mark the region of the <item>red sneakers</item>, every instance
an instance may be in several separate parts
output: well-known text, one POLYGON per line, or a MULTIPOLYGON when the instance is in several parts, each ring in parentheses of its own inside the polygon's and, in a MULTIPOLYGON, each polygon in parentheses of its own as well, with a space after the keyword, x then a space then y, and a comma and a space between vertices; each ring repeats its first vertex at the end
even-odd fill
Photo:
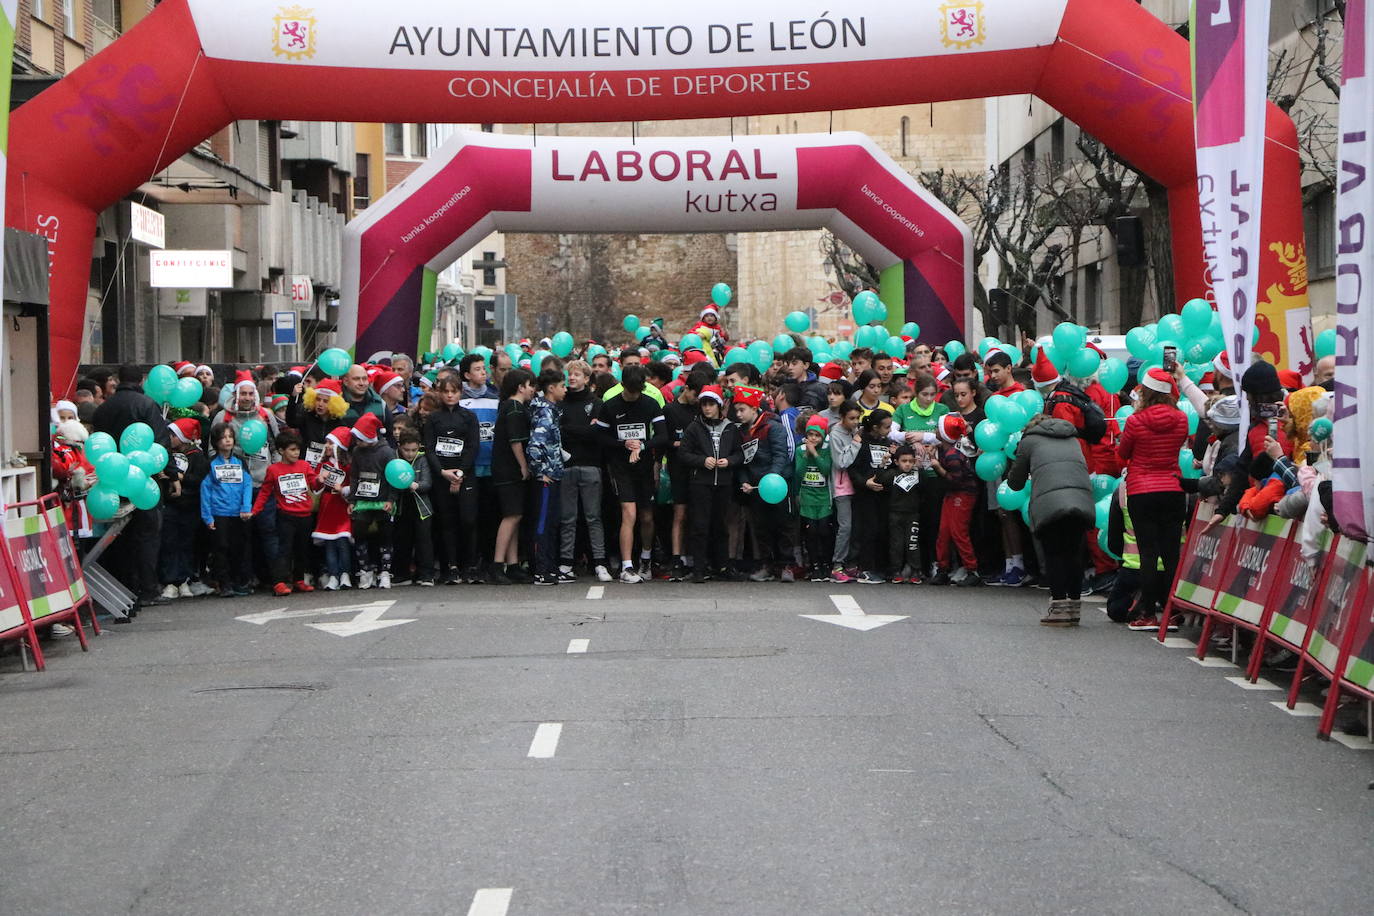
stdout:
POLYGON ((294 587, 295 591, 304 593, 313 592, 316 588, 303 580, 294 583, 294 587))
POLYGON ((284 582, 279 582, 273 586, 273 594, 277 596, 286 596, 292 594, 292 589, 290 585, 284 582))

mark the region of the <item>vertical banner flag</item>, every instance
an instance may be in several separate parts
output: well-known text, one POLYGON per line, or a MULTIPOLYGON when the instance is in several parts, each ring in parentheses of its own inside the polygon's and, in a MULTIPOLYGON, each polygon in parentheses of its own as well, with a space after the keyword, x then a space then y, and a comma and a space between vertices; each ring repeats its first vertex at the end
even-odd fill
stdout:
POLYGON ((1367 541, 1374 526, 1374 352, 1374 260, 1374 162, 1374 80, 1369 69, 1374 50, 1374 21, 1369 0, 1349 0, 1346 11, 1341 100, 1340 104, 1337 191, 1337 334, 1333 448, 1334 512, 1344 534, 1367 541))
MULTIPOLYGON (((0 0, 0 215, 5 212, 5 187, 7 180, 8 129, 11 93, 13 52, 19 0, 0 0)), ((8 374, 2 334, 0 337, 0 385, 4 385, 8 374)), ((4 264, 3 235, 0 232, 0 284, 3 283, 4 264)), ((3 517, 5 505, 3 491, 0 491, 0 517, 3 517)))
MULTIPOLYGON (((1256 318, 1260 259, 1260 213, 1263 179, 1270 0, 1194 0, 1191 19, 1195 140, 1204 252, 1214 305, 1220 316, 1225 344, 1237 383, 1250 363, 1256 318)), ((1249 427, 1247 405, 1242 400, 1242 429, 1249 427)))

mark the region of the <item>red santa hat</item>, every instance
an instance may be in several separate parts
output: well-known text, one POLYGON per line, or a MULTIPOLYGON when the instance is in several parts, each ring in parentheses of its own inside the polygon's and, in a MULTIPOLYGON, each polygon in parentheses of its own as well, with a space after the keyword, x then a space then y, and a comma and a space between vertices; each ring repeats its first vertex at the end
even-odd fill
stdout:
POLYGON ((1171 394, 1176 394, 1175 383, 1170 374, 1159 368, 1152 368, 1140 381, 1141 386, 1160 393, 1171 394))
POLYGON ((699 399, 706 399, 713 400, 720 405, 724 406, 724 395, 721 387, 717 385, 706 385, 700 390, 699 399))
POLYGON ((178 377, 185 377, 194 375, 196 368, 195 364, 182 360, 174 363, 173 367, 178 377))
POLYGON ((761 408, 765 392, 759 389, 747 386, 737 386, 734 390, 733 399, 733 403, 738 404, 742 404, 756 408, 761 408))
POLYGON ((377 373, 371 380, 371 385, 378 395, 382 395, 387 389, 395 385, 403 385, 403 380, 400 375, 388 370, 384 370, 377 373))
POLYGON ((381 372, 385 370, 381 366, 374 364, 366 364, 365 370, 370 382, 381 372))
POLYGON ((687 366, 693 366, 700 363, 707 362, 708 358, 703 350, 696 348, 691 348, 683 353, 683 364, 687 366))
MULTIPOLYGON (((334 429, 326 436, 326 440, 333 443, 337 448, 347 452, 352 444, 352 430, 344 426, 339 426, 334 429)), ((369 414, 366 416, 373 416, 369 414)))
POLYGON ((245 369, 236 371, 234 387, 235 391, 244 387, 249 387, 256 390, 256 383, 253 378, 251 371, 245 369))
POLYGON ((327 399, 334 396, 342 396, 342 388, 341 383, 336 379, 331 378, 320 381, 314 387, 317 397, 323 397, 327 399))
POLYGON ((292 366, 286 373, 287 376, 304 377, 306 366, 292 366))
POLYGON ((351 430, 353 438, 360 440, 367 444, 376 444, 383 425, 383 421, 373 413, 364 413, 355 423, 351 430))
POLYGON ((701 311, 699 317, 701 320, 705 320, 709 316, 719 319, 719 309, 713 304, 707 304, 701 311))
POLYGON ((843 376, 843 370, 837 363, 831 362, 821 367, 819 377, 827 381, 839 381, 843 376))
POLYGON ((1213 361, 1214 371, 1228 380, 1233 380, 1234 378, 1231 368, 1228 354, 1224 349, 1213 361))
POLYGON ((1059 383, 1061 379, 1060 374, 1046 354, 1045 348, 1038 349, 1036 360, 1031 371, 1033 380, 1036 387, 1047 387, 1059 383))
POLYGON ((937 434, 940 440, 948 444, 952 444, 968 434, 968 424, 962 415, 955 413, 950 413, 942 416, 937 424, 937 434))
POLYGON ((201 438, 201 425, 197 420, 188 417, 179 419, 169 424, 169 429, 172 435, 182 443, 190 445, 197 445, 201 438))
POLYGON ((934 364, 934 376, 938 384, 942 386, 947 386, 952 373, 947 364, 940 363, 934 364))
POLYGON ((211 374, 213 377, 213 367, 203 364, 195 367, 194 372, 195 375, 199 375, 203 372, 211 374))
POLYGON ((1290 392, 1298 390, 1303 387, 1301 375, 1294 370, 1286 370, 1279 370, 1278 375, 1280 382, 1284 389, 1290 392))

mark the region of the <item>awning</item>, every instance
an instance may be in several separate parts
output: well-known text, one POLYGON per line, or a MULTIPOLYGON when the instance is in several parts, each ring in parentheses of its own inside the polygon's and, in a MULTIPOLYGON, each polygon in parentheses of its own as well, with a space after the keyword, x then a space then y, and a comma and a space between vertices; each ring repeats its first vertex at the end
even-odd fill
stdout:
POLYGON ((140 186, 138 191, 164 204, 219 204, 264 205, 270 202, 271 189, 237 168, 197 147, 186 153, 149 181, 140 186))
POLYGON ((4 278, 3 299, 7 302, 45 306, 49 304, 49 259, 47 241, 41 236, 6 227, 4 241, 4 278))

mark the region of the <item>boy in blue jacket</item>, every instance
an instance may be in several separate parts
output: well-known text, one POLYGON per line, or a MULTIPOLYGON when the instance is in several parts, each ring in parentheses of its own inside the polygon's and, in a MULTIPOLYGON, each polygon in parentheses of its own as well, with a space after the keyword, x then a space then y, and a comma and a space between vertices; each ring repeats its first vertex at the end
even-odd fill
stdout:
POLYGON ((248 525, 252 507, 252 479, 243 463, 234 453, 238 440, 233 425, 221 423, 212 427, 211 440, 215 449, 208 471, 201 484, 201 518, 213 536, 212 564, 221 597, 245 597, 251 594, 248 525))
POLYGON ((796 581, 791 566, 794 556, 792 507, 790 496, 775 504, 764 501, 758 490, 759 483, 767 474, 777 474, 790 483, 793 469, 787 432, 775 416, 763 410, 764 391, 746 386, 738 386, 734 389, 733 402, 736 418, 741 427, 744 462, 739 471, 740 490, 746 496, 750 523, 758 549, 759 566, 749 577, 752 582, 772 581, 776 578, 772 570, 774 564, 780 567, 782 582, 796 581))

